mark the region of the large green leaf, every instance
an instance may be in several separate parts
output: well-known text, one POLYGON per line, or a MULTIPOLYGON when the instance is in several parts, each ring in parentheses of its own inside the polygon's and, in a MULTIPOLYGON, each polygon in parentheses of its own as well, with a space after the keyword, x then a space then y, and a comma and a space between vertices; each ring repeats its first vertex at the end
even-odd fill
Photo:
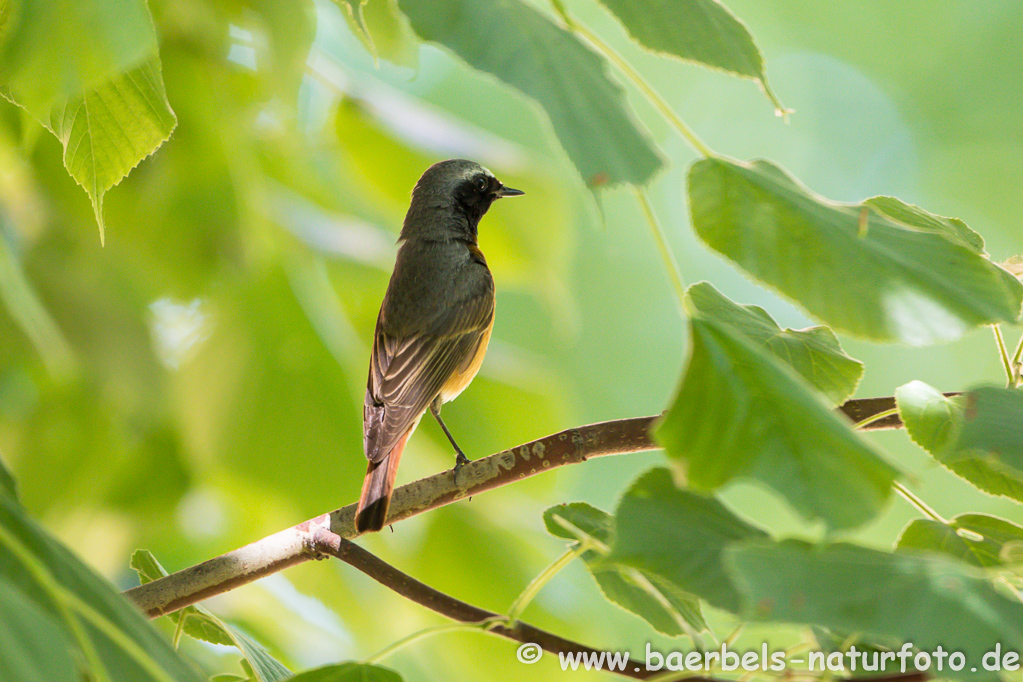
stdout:
POLYGON ((353 662, 347 662, 341 664, 325 666, 303 672, 289 679, 293 682, 402 682, 402 677, 396 672, 390 669, 375 665, 353 662))
POLYGON ((691 315, 708 318, 770 351, 780 360, 787 364, 812 386, 825 395, 837 406, 852 396, 864 372, 863 364, 846 354, 832 331, 826 327, 818 326, 803 330, 781 329, 766 311, 758 306, 744 306, 731 301, 707 282, 692 285, 687 292, 687 308, 691 315))
POLYGON ((722 565, 722 553, 728 545, 738 540, 766 537, 766 533, 737 517, 718 500, 679 489, 675 484, 668 468, 655 468, 642 475, 625 493, 615 513, 615 538, 609 560, 634 567, 671 585, 681 591, 697 595, 713 605, 733 611, 740 609, 740 597, 722 565))
POLYGON ((153 25, 144 1, 126 0, 75 3, 63 0, 56 6, 36 0, 10 2, 0 12, 0 93, 25 109, 60 140, 64 148, 64 166, 90 196, 102 241, 105 232, 102 211, 104 194, 169 137, 177 122, 165 95, 153 25))
POLYGON ((646 134, 641 132, 626 105, 622 88, 608 77, 605 62, 570 33, 521 0, 440 0, 428 3, 411 0, 400 0, 399 7, 408 17, 415 32, 422 38, 448 47, 474 68, 489 73, 534 99, 546 110, 558 138, 585 181, 592 186, 625 182, 639 184, 646 182, 662 163, 646 134))
POLYGON ((916 519, 906 526, 895 545, 898 550, 929 550, 944 553, 979 567, 1004 566, 1007 562, 1006 552, 1012 552, 1023 544, 1023 527, 1001 518, 983 514, 964 514, 954 518, 948 524, 930 519, 916 519))
POLYGON ((1023 502, 1023 390, 989 387, 977 388, 961 396, 950 398, 920 381, 915 381, 895 389, 895 396, 900 413, 911 438, 947 468, 985 492, 1005 496, 1023 502))
POLYGON ((694 299, 708 299, 709 287, 700 284, 687 295, 686 306, 691 312, 690 355, 679 391, 654 434, 685 474, 691 488, 711 491, 738 477, 760 480, 782 495, 800 514, 809 519, 820 519, 833 528, 857 526, 876 514, 886 500, 897 471, 880 457, 876 450, 787 364, 771 353, 764 353, 762 327, 745 327, 734 323, 734 316, 720 320, 712 307, 698 308, 694 299))
POLYGON ((66 633, 57 622, 56 618, 23 594, 21 590, 0 574, 0 678, 6 682, 37 682, 44 680, 51 682, 75 681, 81 679, 71 654, 72 647, 66 633))
MULTIPOLYGON (((934 652, 939 645, 947 652, 960 651, 965 657, 965 668, 960 675, 981 670, 983 656, 1000 643, 1002 651, 1019 651, 1023 645, 1023 604, 1002 595, 974 567, 936 555, 909 553, 888 553, 846 544, 819 547, 789 540, 779 544, 749 542, 725 550, 725 562, 744 597, 746 617, 758 620, 809 624, 878 637, 896 648, 904 642, 921 651, 934 652)), ((937 676, 956 675, 947 669, 937 676)))
MULTIPOLYGON (((194 638, 211 643, 237 647, 242 652, 249 664, 258 682, 276 682, 290 678, 293 673, 278 661, 261 645, 242 633, 226 624, 201 605, 193 605, 167 615, 177 624, 184 618, 183 631, 194 638)), ((168 574, 152 553, 147 550, 136 550, 131 557, 131 565, 137 572, 143 585, 168 574)))
POLYGON ((343 13, 351 29, 375 59, 381 58, 395 64, 412 67, 416 66, 418 54, 417 42, 408 27, 403 17, 398 10, 396 0, 334 0, 342 6, 343 13))
POLYGON ((13 501, 17 501, 17 485, 15 480, 7 468, 3 460, 3 456, 0 456, 0 495, 6 496, 13 501))
POLYGON ((42 119, 51 108, 100 84, 112 77, 144 62, 157 54, 157 38, 144 0, 12 0, 0 6, 0 93, 29 110, 37 119, 42 119))
MULTIPOLYGON (((0 624, 15 623, 6 636, 20 638, 28 646, 55 628, 62 633, 50 644, 66 651, 59 642, 68 642, 73 657, 81 667, 70 680, 79 680, 83 674, 91 679, 132 682, 199 681, 197 674, 170 646, 133 605, 30 519, 8 497, 0 496, 0 579, 4 593, 17 591, 33 605, 32 613, 16 616, 0 612, 0 624)), ((12 599, 0 600, 0 609, 13 605, 12 599)), ((62 679, 42 677, 37 679, 62 679)))
POLYGON ((1023 285, 985 258, 971 242, 965 226, 883 197, 860 205, 837 204, 815 195, 774 164, 764 161, 742 163, 711 157, 697 162, 689 169, 688 188, 693 225, 702 240, 764 283, 772 286, 836 329, 876 340, 897 340, 916 345, 952 340, 980 324, 1017 320, 1023 298, 1023 285))
MULTIPOLYGON (((656 575, 642 573, 639 569, 604 559, 603 552, 588 550, 581 557, 607 599, 645 620, 657 630, 670 636, 678 636, 704 630, 707 626, 702 616, 698 598, 656 575)), ((552 507, 545 511, 544 520, 549 532, 558 537, 578 541, 590 538, 605 548, 613 543, 613 517, 608 514, 585 503, 580 502, 552 507)))
POLYGON ((650 0, 640 3, 623 0, 600 0, 604 5, 615 14, 635 40, 645 47, 656 52, 677 57, 758 81, 775 106, 781 109, 781 105, 767 86, 763 58, 746 26, 722 4, 716 0, 650 0))

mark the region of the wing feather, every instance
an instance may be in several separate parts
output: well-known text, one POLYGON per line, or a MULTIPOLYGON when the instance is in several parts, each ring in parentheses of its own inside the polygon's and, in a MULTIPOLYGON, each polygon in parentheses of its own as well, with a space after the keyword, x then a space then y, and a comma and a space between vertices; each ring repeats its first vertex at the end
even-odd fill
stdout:
POLYGON ((372 461, 379 461, 393 448, 409 428, 416 424, 450 378, 472 361, 493 319, 493 298, 491 294, 470 299, 463 304, 451 307, 448 313, 435 321, 425 333, 398 339, 387 334, 378 318, 364 409, 364 441, 366 456, 372 461))

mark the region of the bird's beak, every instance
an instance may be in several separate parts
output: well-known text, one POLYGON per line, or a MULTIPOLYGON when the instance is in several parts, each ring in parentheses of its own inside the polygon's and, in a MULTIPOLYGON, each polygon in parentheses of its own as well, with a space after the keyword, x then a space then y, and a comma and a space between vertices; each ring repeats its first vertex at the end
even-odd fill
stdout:
POLYGON ((524 194, 523 191, 505 186, 502 185, 495 194, 496 198, 505 197, 519 196, 524 194))

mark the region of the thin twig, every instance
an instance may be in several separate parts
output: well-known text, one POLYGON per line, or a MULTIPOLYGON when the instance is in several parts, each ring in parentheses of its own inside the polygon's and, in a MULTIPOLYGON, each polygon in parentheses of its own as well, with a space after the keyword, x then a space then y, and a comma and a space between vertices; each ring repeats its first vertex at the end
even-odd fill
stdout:
MULTIPOLYGON (((545 651, 553 653, 576 653, 600 655, 600 651, 558 636, 520 621, 509 624, 502 615, 464 602, 431 587, 402 572, 359 546, 328 532, 317 534, 316 545, 322 554, 333 556, 347 563, 385 586, 410 600, 456 621, 481 624, 481 630, 488 620, 494 624, 484 631, 519 642, 536 644, 545 651)), ((632 669, 615 672, 636 679, 647 679, 655 674, 640 667, 638 671, 632 669)), ((688 678, 696 682, 711 682, 706 678, 688 678)))

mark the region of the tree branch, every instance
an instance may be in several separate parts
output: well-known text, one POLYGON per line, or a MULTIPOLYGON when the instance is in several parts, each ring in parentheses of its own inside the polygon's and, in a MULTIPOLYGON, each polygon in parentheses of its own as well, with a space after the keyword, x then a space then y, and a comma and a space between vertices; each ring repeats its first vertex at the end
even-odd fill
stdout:
MULTIPOLYGON (((347 563, 403 597, 456 621, 483 625, 484 621, 501 618, 502 614, 495 613, 464 602, 431 587, 402 572, 361 547, 330 532, 324 532, 317 535, 316 544, 322 553, 331 555, 347 563)), ((520 621, 509 624, 498 624, 480 629, 522 643, 533 643, 550 653, 575 653, 600 655, 601 651, 563 638, 520 621)), ((641 668, 634 670, 623 670, 619 674, 637 679, 647 679, 657 674, 641 668)), ((692 677, 687 679, 693 682, 715 682, 706 678, 692 677)))
MULTIPOLYGON (((456 480, 454 470, 448 470, 395 489, 387 520, 390 524, 473 495, 561 466, 582 462, 591 457, 626 454, 659 448, 648 433, 657 416, 649 416, 593 424, 566 430, 466 464, 460 469, 456 480)), ((316 535, 325 528, 344 539, 358 537, 353 523, 357 505, 351 504, 331 513, 321 515, 241 548, 162 578, 130 589, 124 593, 151 617, 169 613, 299 563, 324 556, 316 543, 316 535)), ((838 409, 856 422, 894 407, 894 397, 848 401, 838 409)), ((903 424, 896 415, 868 425, 867 430, 898 428, 903 424)))

